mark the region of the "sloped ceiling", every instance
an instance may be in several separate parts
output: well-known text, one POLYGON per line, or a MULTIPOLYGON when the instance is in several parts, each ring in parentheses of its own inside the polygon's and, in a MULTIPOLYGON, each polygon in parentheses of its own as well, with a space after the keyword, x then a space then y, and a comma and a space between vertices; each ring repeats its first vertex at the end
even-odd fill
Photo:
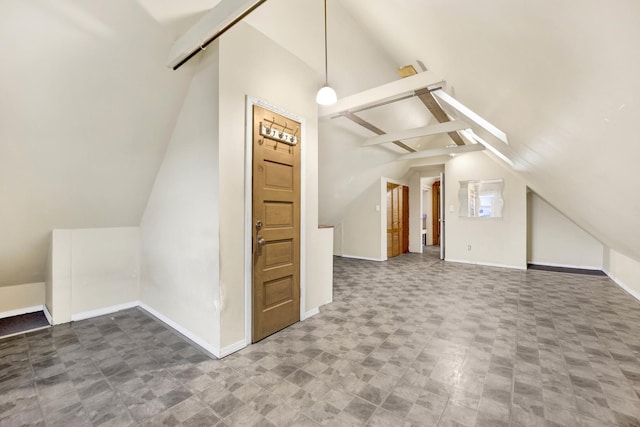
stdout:
POLYGON ((640 26, 636 24, 640 11, 640 3, 632 1, 598 2, 560 2, 482 1, 403 0, 391 2, 380 0, 349 0, 341 3, 398 64, 412 63, 420 58, 430 70, 447 80, 446 91, 508 133, 510 145, 503 150, 515 163, 515 168, 536 192, 606 245, 640 261, 640 195, 635 191, 639 178, 636 165, 640 152, 640 137, 637 130, 637 120, 640 115, 640 26))
POLYGON ((174 23, 161 24, 137 3, 129 0, 87 1, 8 0, 0 2, 0 51, 2 55, 0 98, 0 286, 44 281, 49 232, 54 228, 133 226, 138 225, 189 81, 189 69, 176 73, 164 67, 167 53, 176 36, 174 23))
MULTIPOLYGON (((640 114, 640 25, 640 3, 634 1, 592 2, 433 0, 329 0, 329 80, 341 97, 396 79, 395 67, 419 60, 447 81, 446 91, 509 134, 509 145, 502 148, 531 188, 603 243, 640 261, 640 197, 637 192, 636 160, 640 155, 640 139, 635 125, 640 114)), ((0 50, 2 54, 0 112, 0 286, 43 280, 48 234, 55 227, 100 227, 138 224, 190 78, 189 67, 174 73, 163 66, 173 40, 218 0, 89 0, 0 1, 0 50)), ((348 202, 377 175, 401 177, 414 162, 393 162, 394 153, 383 147, 356 150, 357 142, 368 136, 353 123, 337 118, 320 124, 320 194, 321 218, 337 218, 348 202), (339 150, 345 143, 350 148, 347 156, 339 150)), ((323 81, 322 0, 268 0, 246 20, 317 71, 319 87, 323 81)), ((425 125, 433 119, 419 102, 369 116, 384 130, 425 125)), ((446 137, 424 141, 420 148, 445 143, 446 137)))

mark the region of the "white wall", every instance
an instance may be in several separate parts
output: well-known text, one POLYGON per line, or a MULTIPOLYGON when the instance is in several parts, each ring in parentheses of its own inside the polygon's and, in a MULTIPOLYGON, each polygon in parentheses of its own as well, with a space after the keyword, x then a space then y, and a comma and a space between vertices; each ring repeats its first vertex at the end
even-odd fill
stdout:
POLYGON ((314 277, 313 281, 307 283, 305 301, 306 299, 305 312, 309 314, 323 305, 331 302, 333 298, 333 251, 332 249, 334 228, 320 228, 315 235, 315 240, 314 244, 320 249, 316 251, 317 258, 311 262, 307 262, 307 277, 314 277))
POLYGON ((51 272, 51 282, 46 285, 47 306, 53 318, 53 323, 58 324, 93 316, 109 310, 114 307, 125 305, 131 306, 136 305, 139 295, 139 281, 138 276, 140 243, 138 227, 121 227, 117 228, 85 229, 57 229, 52 231, 51 272))
POLYGON ((338 230, 340 234, 336 233, 336 240, 340 241, 342 251, 339 255, 349 257, 379 260, 386 259, 386 237, 381 241, 380 228, 382 212, 385 208, 386 199, 381 200, 380 191, 380 180, 367 189, 355 200, 349 206, 346 213, 341 222, 338 230), (381 257, 381 245, 385 247, 385 256, 381 257))
POLYGON ((205 348, 215 352, 219 347, 220 331, 219 308, 219 271, 218 220, 219 214, 218 157, 218 46, 215 42, 196 58, 195 73, 190 85, 175 128, 151 192, 141 223, 141 301, 176 325, 191 333, 205 348))
POLYGON ((9 0, 0 2, 0 50, 2 54, 0 81, 5 82, 0 100, 0 183, 0 213, 0 286, 4 286, 45 281, 47 256, 51 230, 55 228, 84 228, 126 226, 138 226, 152 185, 177 117, 190 77, 189 67, 175 72, 163 65, 175 35, 155 22, 137 1, 125 0, 90 1, 9 0))
POLYGON ((322 281, 321 277, 310 275, 313 270, 307 267, 316 260, 331 254, 331 245, 320 247, 314 243, 320 240, 318 227, 317 132, 317 106, 315 102, 315 95, 320 84, 316 74, 300 60, 247 24, 241 22, 220 38, 220 55, 219 166, 220 185, 219 202, 221 207, 220 216, 221 349, 236 348, 247 340, 245 324, 245 285, 250 273, 245 268, 245 256, 250 254, 250 247, 245 246, 245 146, 245 96, 254 97, 304 119, 305 131, 302 154, 303 170, 303 209, 304 223, 301 230, 305 240, 303 249, 306 271, 301 271, 301 280, 305 282, 307 299, 305 308, 317 307, 325 302, 324 298, 313 300, 314 296, 327 295, 326 291, 316 292, 311 289, 332 287, 332 282, 322 281))
POLYGON ((72 230, 71 249, 71 306, 72 318, 76 320, 78 314, 102 310, 128 303, 136 304, 140 297, 139 277, 140 235, 138 227, 122 227, 120 228, 83 229, 72 230))
POLYGON ((34 311, 34 307, 40 309, 45 302, 45 282, 26 284, 4 287, 0 287, 0 318, 2 318, 24 313, 34 311))
POLYGON ((72 317, 71 302, 71 288, 72 284, 71 271, 72 243, 72 230, 54 229, 51 234, 51 249, 50 256, 51 274, 50 278, 51 284, 47 286, 47 301, 51 300, 51 306, 47 302, 47 306, 52 317, 53 324, 58 324, 70 322, 72 317))
POLYGON ((508 169, 502 165, 501 161, 484 152, 475 152, 455 157, 445 164, 445 260, 511 267, 525 269, 527 258, 527 199, 525 182, 508 169), (459 181, 493 179, 504 178, 503 196, 504 200, 503 218, 474 218, 458 217, 459 205, 458 199, 459 181), (453 212, 449 211, 453 205, 453 212), (471 250, 467 249, 471 244, 471 250))
POLYGON ((420 174, 416 172, 412 174, 409 180, 409 246, 409 252, 422 253, 422 220, 421 216, 422 214, 423 194, 420 174))
POLYGON ((604 270, 610 277, 614 281, 637 299, 640 300, 640 262, 637 261, 611 249, 605 248, 604 265, 604 270))
POLYGON ((528 225, 528 262, 534 264, 592 269, 603 269, 603 245, 550 205, 531 190, 527 195, 528 225))

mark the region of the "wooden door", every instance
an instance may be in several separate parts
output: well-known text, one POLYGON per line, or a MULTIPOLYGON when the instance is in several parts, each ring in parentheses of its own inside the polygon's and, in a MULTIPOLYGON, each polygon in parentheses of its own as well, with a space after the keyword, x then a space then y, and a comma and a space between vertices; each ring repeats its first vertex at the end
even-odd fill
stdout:
POLYGON ((440 197, 440 192, 441 188, 440 185, 440 181, 435 181, 432 186, 432 214, 433 224, 432 222, 433 230, 433 245, 440 245, 440 233, 441 229, 440 214, 441 210, 440 205, 441 198, 440 197))
POLYGON ((253 239, 252 340, 255 342, 296 322, 300 319, 300 123, 296 122, 258 106, 253 106, 253 239), (282 138, 288 139, 284 143, 282 138))
POLYGON ((401 229, 402 237, 402 253, 409 253, 409 186, 402 186, 402 197, 401 201, 402 217, 402 231, 401 229))
POLYGON ((408 187, 389 183, 387 185, 387 257, 390 258, 408 252, 409 238, 409 228, 408 224, 409 220, 408 211, 408 187))

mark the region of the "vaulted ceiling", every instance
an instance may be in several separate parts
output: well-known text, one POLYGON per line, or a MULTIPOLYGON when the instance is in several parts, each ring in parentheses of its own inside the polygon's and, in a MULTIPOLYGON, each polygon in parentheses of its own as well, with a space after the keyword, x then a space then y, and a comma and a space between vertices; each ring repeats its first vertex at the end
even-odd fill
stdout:
MULTIPOLYGON (((635 163, 640 151, 636 121, 640 114, 640 25, 640 3, 633 1, 594 2, 434 0, 329 0, 329 80, 341 97, 398 79, 396 67, 421 60, 429 70, 446 80, 445 91, 509 134, 509 145, 501 148, 530 187, 606 245, 640 261, 640 198, 635 190, 639 181, 635 163)), ((204 12, 214 6, 217 0, 88 0, 31 1, 9 0, 0 2, 0 50, 2 54, 0 112, 0 286, 43 280, 47 235, 53 227, 100 227, 138 224, 190 78, 190 67, 174 72, 164 66, 171 43, 204 12)), ((396 162, 397 150, 387 147, 359 148, 361 141, 373 134, 348 120, 340 118, 320 122, 320 220, 336 221, 352 199, 381 175, 402 176, 415 161, 396 162)), ((319 86, 323 80, 322 0, 269 0, 245 20, 317 71, 319 86)), ((417 98, 362 114, 385 132, 436 123, 417 98)), ((446 135, 411 141, 418 150, 452 143, 446 135)))

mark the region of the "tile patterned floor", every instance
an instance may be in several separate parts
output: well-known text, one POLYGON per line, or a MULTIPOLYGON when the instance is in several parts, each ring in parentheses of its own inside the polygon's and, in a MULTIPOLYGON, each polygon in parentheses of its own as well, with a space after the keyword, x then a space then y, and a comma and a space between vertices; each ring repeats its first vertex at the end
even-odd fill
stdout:
POLYGON ((222 360, 212 360, 139 309, 56 327, 0 341, 0 426, 38 425, 91 426, 164 425, 327 426, 640 426, 640 304, 606 278, 538 271, 519 271, 439 262, 432 256, 409 254, 381 263, 335 258, 335 302, 323 308, 321 313, 222 360))

